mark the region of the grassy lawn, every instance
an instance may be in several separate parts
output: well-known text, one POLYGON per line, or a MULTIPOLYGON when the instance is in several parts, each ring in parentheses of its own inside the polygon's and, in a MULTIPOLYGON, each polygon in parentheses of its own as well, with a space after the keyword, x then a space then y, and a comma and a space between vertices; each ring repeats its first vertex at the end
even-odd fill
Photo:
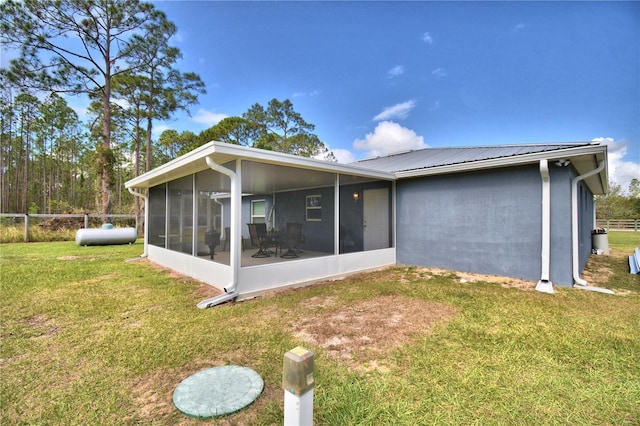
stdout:
POLYGON ((207 293, 200 283, 155 268, 146 261, 127 262, 142 252, 142 243, 129 246, 79 247, 72 242, 2 244, 0 248, 1 318, 0 395, 2 425, 24 424, 187 425, 203 423, 180 414, 172 405, 172 393, 180 381, 199 370, 218 365, 235 364, 250 367, 263 377, 266 389, 254 404, 238 413, 208 423, 224 425, 246 424, 259 425, 283 424, 282 354, 299 344, 315 352, 316 378, 314 414, 316 425, 509 424, 581 424, 640 425, 640 276, 628 274, 627 257, 640 242, 640 233, 609 232, 611 256, 592 256, 587 272, 603 286, 617 290, 616 296, 560 288, 552 295, 510 286, 499 280, 469 281, 454 273, 442 273, 419 268, 399 267, 202 311, 194 306, 207 293))

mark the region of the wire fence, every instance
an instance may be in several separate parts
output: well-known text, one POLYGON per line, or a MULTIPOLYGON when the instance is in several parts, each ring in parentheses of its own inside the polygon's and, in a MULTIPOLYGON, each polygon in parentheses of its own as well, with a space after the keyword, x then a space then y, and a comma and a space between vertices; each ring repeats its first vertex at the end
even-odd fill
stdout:
POLYGON ((110 223, 117 227, 135 227, 138 231, 142 218, 132 214, 28 214, 0 213, 0 242, 13 242, 20 240, 27 242, 49 240, 66 240, 73 239, 76 231, 81 228, 99 227, 104 223, 110 223), (41 236, 46 233, 46 237, 41 236))

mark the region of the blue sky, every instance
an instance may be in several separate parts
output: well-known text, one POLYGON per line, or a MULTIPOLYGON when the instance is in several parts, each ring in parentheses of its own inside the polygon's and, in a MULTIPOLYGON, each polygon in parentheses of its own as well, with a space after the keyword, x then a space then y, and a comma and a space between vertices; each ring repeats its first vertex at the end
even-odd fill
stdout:
POLYGON ((308 121, 316 125, 315 133, 344 161, 426 147, 583 141, 600 140, 609 144, 611 176, 626 186, 632 177, 640 177, 640 2, 239 2, 163 1, 155 3, 180 30, 173 43, 184 53, 180 68, 198 73, 205 82, 208 90, 190 116, 163 125, 180 130, 201 131, 226 116, 240 115, 256 102, 265 105, 272 98, 292 100, 295 109, 308 121))
POLYGON ((171 42, 184 53, 178 68, 199 74, 208 88, 197 107, 171 121, 156 124, 157 134, 168 128, 200 132, 227 116, 240 115, 256 102, 266 106, 270 99, 290 99, 306 121, 315 124, 315 134, 332 149, 342 162, 424 147, 587 141, 599 140, 609 145, 609 176, 626 189, 631 178, 640 176, 640 2, 358 2, 260 2, 154 1, 178 27, 178 33, 171 42))

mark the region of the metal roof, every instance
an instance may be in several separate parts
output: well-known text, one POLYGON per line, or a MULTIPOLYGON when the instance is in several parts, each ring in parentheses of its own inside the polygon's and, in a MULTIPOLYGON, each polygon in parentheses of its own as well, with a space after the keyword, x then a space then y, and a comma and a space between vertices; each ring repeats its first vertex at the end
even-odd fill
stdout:
POLYGON ((475 162, 484 160, 514 157, 529 154, 562 150, 579 147, 590 146, 590 143, 574 143, 570 144, 537 144, 493 146, 452 147, 448 148, 430 148, 393 154, 389 156, 363 160, 355 163, 367 167, 396 173, 398 172, 450 165, 475 162))
MULTIPOLYGON (((384 157, 363 160, 353 163, 372 169, 393 173, 398 179, 432 175, 511 166, 536 163, 543 159, 554 161, 565 159, 569 159, 577 174, 580 175, 597 168, 600 161, 607 162, 607 147, 596 142, 577 142, 575 143, 557 143, 459 147, 441 148, 428 148, 394 154, 384 157)), ((585 181, 594 194, 606 193, 608 189, 607 176, 607 167, 601 172, 585 181)))

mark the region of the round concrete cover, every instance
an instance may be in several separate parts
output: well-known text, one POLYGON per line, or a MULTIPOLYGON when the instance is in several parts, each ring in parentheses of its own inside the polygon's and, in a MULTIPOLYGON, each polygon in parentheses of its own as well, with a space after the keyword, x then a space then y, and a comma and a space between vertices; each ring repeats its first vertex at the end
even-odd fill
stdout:
POLYGON ((259 374, 249 368, 245 367, 228 365, 211 368, 196 373, 183 380, 176 388, 173 394, 173 403, 179 411, 189 416, 199 418, 207 418, 227 415, 235 412, 251 404, 262 392, 264 383, 259 374))

